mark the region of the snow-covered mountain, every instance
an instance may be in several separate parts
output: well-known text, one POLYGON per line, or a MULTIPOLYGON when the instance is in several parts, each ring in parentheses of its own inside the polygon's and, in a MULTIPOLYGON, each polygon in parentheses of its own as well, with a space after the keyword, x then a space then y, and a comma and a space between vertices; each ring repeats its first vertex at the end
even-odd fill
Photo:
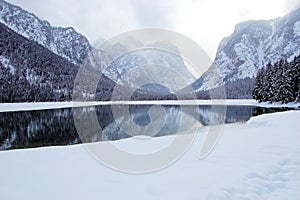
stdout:
MULTIPOLYGON (((184 86, 190 84, 196 80, 186 67, 177 48, 173 45, 169 43, 160 41, 154 44, 141 44, 141 42, 129 37, 125 39, 122 43, 113 44, 109 49, 105 49, 105 52, 101 51, 93 51, 89 41, 85 37, 70 27, 64 28, 51 26, 49 22, 40 20, 37 16, 22 9, 3 0, 0 0, 0 22, 15 32, 23 36, 29 40, 36 42, 58 55, 77 65, 83 64, 88 55, 92 55, 92 57, 102 63, 100 67, 103 71, 105 75, 114 81, 129 87, 137 87, 141 86, 139 82, 146 80, 155 83, 159 80, 165 80, 173 85, 174 85, 174 90, 180 89, 184 86), (166 66, 171 68, 186 80, 186 84, 181 83, 173 77, 168 77, 167 74, 161 72, 161 70, 158 65, 166 66), (133 47, 140 47, 144 46, 145 48, 152 47, 152 49, 141 50, 128 53, 123 56, 118 58, 110 65, 111 61, 107 60, 109 56, 114 58, 115 54, 120 55, 133 47), (128 72, 140 66, 141 71, 139 76, 129 77, 133 80, 125 80, 126 84, 122 79, 128 72), (155 71, 147 69, 146 65, 157 65, 157 70, 155 71), (93 52, 102 52, 96 58, 93 52), (166 49, 176 54, 165 51, 157 49, 166 49), (155 76, 156 80, 153 80, 153 73, 155 76)), ((156 87, 156 91, 161 90, 156 87)))
POLYGON ((213 65, 209 69, 202 77, 192 84, 196 91, 201 91, 213 88, 225 83, 226 84, 239 80, 247 78, 254 78, 259 70, 269 62, 275 62, 281 59, 281 58, 290 60, 300 54, 300 7, 299 7, 283 17, 271 20, 246 21, 236 25, 235 29, 232 35, 223 39, 219 46, 213 65), (221 79, 217 77, 221 75, 221 79))
POLYGON ((173 92, 180 89, 196 80, 196 79, 189 71, 183 60, 177 47, 165 41, 161 41, 151 44, 143 44, 139 41, 137 41, 133 38, 128 38, 122 43, 119 42, 103 49, 114 58, 114 60, 111 66, 104 70, 104 74, 116 82, 131 87, 140 87, 144 82, 155 83, 159 83, 163 85, 171 84, 173 87, 173 92), (176 74, 184 79, 186 81, 181 82, 174 76, 176 74), (127 49, 137 49, 133 51, 127 49), (166 73, 172 71, 172 73, 166 73))
POLYGON ((35 41, 48 49, 56 54, 65 58, 75 64, 81 64, 86 57, 91 47, 87 39, 82 35, 76 32, 73 28, 69 27, 65 28, 51 26, 49 22, 41 20, 33 14, 30 13, 17 6, 13 5, 2 0, 0 0, 0 22, 16 32, 20 34, 30 40, 35 41))

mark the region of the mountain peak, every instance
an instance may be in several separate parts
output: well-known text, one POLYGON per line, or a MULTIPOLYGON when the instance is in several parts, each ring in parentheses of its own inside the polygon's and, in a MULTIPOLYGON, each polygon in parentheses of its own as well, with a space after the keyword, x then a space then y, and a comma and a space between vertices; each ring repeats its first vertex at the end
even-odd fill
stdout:
POLYGON ((249 31, 251 29, 264 28, 268 28, 270 27, 270 23, 274 20, 249 20, 247 21, 246 21, 239 23, 235 26, 235 30, 233 34, 236 33, 245 31, 249 31))
POLYGON ((221 84, 225 84, 248 78, 255 78, 258 70, 264 67, 269 62, 275 62, 283 58, 290 60, 300 53, 300 21, 299 14, 300 10, 299 7, 288 14, 280 18, 269 20, 250 20, 237 24, 234 31, 230 36, 223 39, 219 46, 216 57, 211 68, 199 79, 193 84, 196 91, 206 90, 217 87, 221 84), (224 83, 220 82, 212 83, 211 79, 215 72, 214 68, 218 70, 224 83))

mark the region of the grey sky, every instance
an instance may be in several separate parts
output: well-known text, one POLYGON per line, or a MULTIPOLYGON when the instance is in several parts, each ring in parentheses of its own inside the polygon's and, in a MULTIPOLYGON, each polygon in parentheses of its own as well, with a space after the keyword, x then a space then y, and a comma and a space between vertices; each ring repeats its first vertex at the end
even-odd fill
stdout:
POLYGON ((59 26, 71 26, 84 35, 93 43, 98 38, 108 38, 122 32, 144 27, 154 27, 171 29, 180 33, 184 34, 194 40, 204 48, 213 59, 220 41, 224 37, 229 35, 233 32, 235 24, 239 22, 251 19, 268 19, 277 17, 283 15, 300 3, 300 0, 220 0, 87 0, 83 1, 73 0, 43 0, 7 0, 35 14, 42 19, 48 20, 52 25, 59 26))

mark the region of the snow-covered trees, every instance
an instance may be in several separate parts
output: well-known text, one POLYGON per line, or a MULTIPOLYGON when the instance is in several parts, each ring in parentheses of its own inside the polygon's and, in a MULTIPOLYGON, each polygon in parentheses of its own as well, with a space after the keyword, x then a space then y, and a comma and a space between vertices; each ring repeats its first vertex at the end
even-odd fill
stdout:
POLYGON ((270 62, 265 69, 262 69, 258 72, 255 85, 253 92, 253 98, 261 102, 262 101, 277 102, 286 103, 296 101, 300 101, 300 86, 299 82, 300 70, 300 55, 289 63, 286 61, 282 60, 272 65, 270 62))
POLYGON ((49 101, 61 101, 70 100, 70 94, 72 94, 73 81, 77 71, 78 67, 40 45, 35 42, 31 41, 16 33, 0 23, 0 99, 0 103, 36 101, 36 102, 49 101), (65 97, 62 100, 61 97, 65 97))
POLYGON ((231 99, 251 99, 252 95, 253 87, 254 89, 255 80, 254 78, 250 78, 246 77, 248 78, 240 79, 236 80, 232 82, 228 82, 225 84, 226 98, 231 99))
MULTIPOLYGON (((13 31, 0 23, 0 103, 33 102, 56 101, 71 101, 72 99, 74 82, 79 66, 73 64, 67 60, 55 54, 46 48, 33 41, 29 40, 13 31)), ((99 100, 110 100, 113 88, 115 83, 111 80, 103 76, 102 77, 98 84, 96 99, 99 100)))
POLYGON ((263 79, 264 75, 264 70, 262 69, 261 68, 258 72, 256 79, 255 86, 253 90, 253 98, 258 100, 261 101, 262 101, 263 97, 263 93, 262 90, 263 92, 264 80, 263 82, 264 78, 263 79))

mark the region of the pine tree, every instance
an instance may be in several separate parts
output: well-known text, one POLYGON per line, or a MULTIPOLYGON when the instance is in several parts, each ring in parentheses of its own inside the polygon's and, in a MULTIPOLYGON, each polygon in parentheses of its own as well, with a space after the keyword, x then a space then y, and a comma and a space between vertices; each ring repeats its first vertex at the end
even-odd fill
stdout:
POLYGON ((263 78, 263 82, 262 93, 262 97, 263 101, 269 101, 271 100, 271 96, 273 92, 272 81, 272 77, 273 73, 272 68, 273 68, 271 63, 268 63, 268 64, 265 70, 264 69, 263 78))
POLYGON ((259 101, 260 103, 263 99, 262 89, 263 87, 263 77, 264 69, 260 69, 258 72, 256 79, 255 84, 253 91, 253 98, 259 101))
POLYGON ((265 69, 261 69, 258 73, 253 91, 253 98, 259 101, 265 101, 286 103, 296 101, 300 101, 300 55, 291 62, 289 64, 287 61, 282 59, 278 62, 273 65, 269 62, 265 69))
POLYGON ((280 85, 282 85, 284 81, 283 74, 282 65, 281 67, 280 63, 275 63, 275 64, 273 68, 273 73, 274 71, 272 78, 271 76, 272 83, 273 93, 271 97, 271 102, 277 102, 281 100, 279 100, 281 93, 282 95, 282 91, 280 91, 280 85))
POLYGON ((298 57, 294 62, 293 73, 293 77, 295 85, 294 92, 293 90, 294 94, 294 97, 296 101, 300 102, 300 56, 298 56, 298 57))
POLYGON ((294 101, 294 96, 293 92, 294 88, 294 82, 292 77, 291 68, 289 68, 293 65, 286 62, 282 63, 281 62, 281 66, 276 70, 281 73, 282 71, 282 78, 280 84, 277 85, 278 90, 277 99, 278 102, 286 103, 294 101))

